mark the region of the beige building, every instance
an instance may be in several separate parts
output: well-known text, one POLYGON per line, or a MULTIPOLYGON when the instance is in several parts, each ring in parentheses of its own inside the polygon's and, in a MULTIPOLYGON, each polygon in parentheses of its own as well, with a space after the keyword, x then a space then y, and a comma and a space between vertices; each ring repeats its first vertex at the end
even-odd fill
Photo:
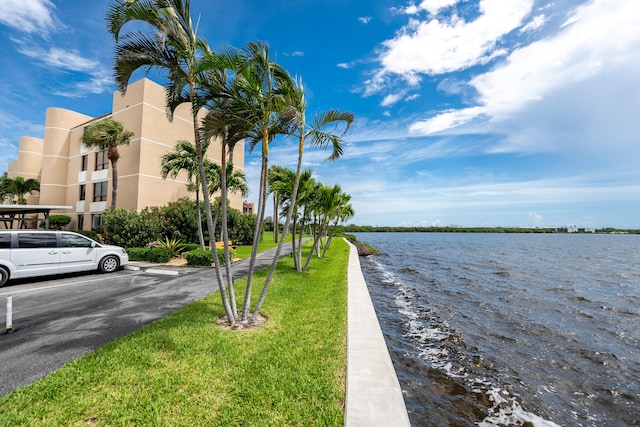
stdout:
MULTIPOLYGON (((84 127, 98 120, 109 117, 122 122, 125 128, 135 132, 129 146, 119 146, 117 206, 129 210, 140 210, 149 206, 161 206, 185 196, 195 198, 195 194, 187 192, 187 174, 183 172, 174 180, 161 178, 160 165, 162 156, 173 150, 178 140, 187 140, 193 142, 193 125, 189 104, 178 107, 171 122, 167 119, 165 91, 164 87, 147 79, 142 79, 130 85, 125 96, 116 91, 113 96, 112 112, 104 116, 95 118, 69 110, 57 108, 48 108, 46 114, 44 138, 20 137, 18 159, 8 165, 8 177, 22 176, 26 179, 35 178, 41 182, 40 193, 26 198, 29 205, 71 206, 73 209, 51 212, 72 216, 71 228, 90 229, 101 224, 103 212, 111 203, 111 178, 110 163, 106 156, 106 152, 87 148, 80 142, 84 127)), ((244 143, 237 145, 233 155, 235 167, 244 170, 244 143)), ((206 154, 210 160, 220 163, 220 145, 213 143, 206 154)), ((233 208, 243 211, 242 195, 230 194, 230 203, 233 208)))

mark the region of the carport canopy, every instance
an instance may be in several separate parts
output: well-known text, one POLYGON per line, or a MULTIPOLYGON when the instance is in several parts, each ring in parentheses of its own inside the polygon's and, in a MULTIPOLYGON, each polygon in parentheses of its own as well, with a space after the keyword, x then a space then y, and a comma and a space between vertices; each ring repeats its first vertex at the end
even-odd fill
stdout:
POLYGON ((39 221, 44 221, 45 229, 49 229, 49 215, 52 210, 68 210, 73 208, 70 206, 59 206, 37 205, 0 205, 0 220, 4 225, 4 229, 13 229, 15 224, 18 226, 14 228, 23 229, 29 228, 28 224, 35 221, 36 225, 36 229, 39 221))

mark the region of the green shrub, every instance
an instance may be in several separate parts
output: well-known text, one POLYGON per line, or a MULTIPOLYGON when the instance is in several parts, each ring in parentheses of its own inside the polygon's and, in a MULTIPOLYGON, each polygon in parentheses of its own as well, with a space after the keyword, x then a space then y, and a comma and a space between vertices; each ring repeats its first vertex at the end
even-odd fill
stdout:
POLYGON ((147 261, 157 263, 165 263, 170 261, 172 257, 170 253, 167 249, 161 248, 149 248, 149 252, 147 256, 148 257, 147 261))
MULTIPOLYGON (((210 266, 213 264, 213 260, 211 252, 212 251, 208 249, 204 250, 199 249, 195 249, 186 253, 185 257, 188 265, 193 266, 210 266)), ((218 249, 217 252, 220 263, 224 264, 224 249, 218 249)), ((231 251, 231 255, 233 259, 233 251, 231 251)))
MULTIPOLYGON (((151 242, 166 239, 180 241, 186 243, 199 243, 195 203, 187 198, 182 198, 163 207, 148 207, 139 212, 126 210, 122 208, 108 208, 104 214, 103 237, 105 242, 116 245, 127 247, 143 247, 151 242)), ((252 244, 256 218, 252 215, 243 215, 240 211, 230 208, 228 212, 228 229, 229 239, 238 244, 252 244)), ((204 209, 202 209, 204 237, 208 242, 207 228, 204 218, 204 209)), ((219 240, 221 226, 218 220, 215 240, 219 240)), ((218 206, 214 204, 213 208, 215 213, 218 206)))
MULTIPOLYGON (((170 203, 162 208, 162 216, 166 218, 164 235, 172 239, 180 240, 187 243, 199 243, 197 220, 197 214, 195 201, 185 197, 170 203)), ((206 239, 207 233, 206 231, 207 227, 204 212, 204 206, 201 201, 201 212, 202 226, 206 239)))
MULTIPOLYGON (((71 222, 71 217, 66 215, 49 215, 49 229, 54 230, 61 230, 71 222)), ((40 228, 45 228, 45 221, 40 221, 40 228)))
POLYGON ((228 230, 229 240, 231 240, 237 244, 252 244, 256 221, 256 217, 252 215, 245 215, 233 208, 228 208, 228 230))
POLYGON ((171 260, 170 252, 165 249, 159 248, 144 248, 136 247, 134 248, 128 248, 127 251, 130 261, 144 261, 156 263, 165 263, 171 260))
POLYGON ((129 258, 130 261, 146 261, 146 255, 148 251, 149 248, 139 248, 135 247, 137 248, 127 248, 127 251, 129 258))
POLYGON ((112 244, 127 247, 144 247, 150 242, 157 240, 161 236, 162 218, 151 209, 145 208, 142 212, 128 211, 122 208, 113 209, 109 208, 105 212, 103 231, 103 235, 106 242, 112 244))

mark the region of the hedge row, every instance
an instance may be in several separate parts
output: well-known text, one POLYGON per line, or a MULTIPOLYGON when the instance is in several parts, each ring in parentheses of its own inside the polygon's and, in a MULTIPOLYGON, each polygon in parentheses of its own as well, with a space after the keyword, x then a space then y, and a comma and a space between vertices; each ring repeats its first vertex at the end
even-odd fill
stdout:
MULTIPOLYGON (((170 252, 166 249, 158 248, 128 248, 127 251, 130 261, 144 261, 156 263, 165 263, 171 260, 170 252)), ((189 266, 211 266, 213 262, 212 252, 208 249, 204 250, 198 248, 185 252, 185 258, 189 266)), ((220 264, 224 264, 224 250, 220 248, 217 251, 220 264)), ((233 259, 235 252, 231 249, 231 256, 233 259)))

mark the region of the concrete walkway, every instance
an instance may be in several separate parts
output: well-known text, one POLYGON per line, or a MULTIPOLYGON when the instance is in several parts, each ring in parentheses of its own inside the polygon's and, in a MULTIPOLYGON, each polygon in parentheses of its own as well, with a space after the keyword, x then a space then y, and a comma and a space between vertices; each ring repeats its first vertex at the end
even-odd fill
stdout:
POLYGON ((345 427, 410 426, 409 420, 400 386, 362 273, 356 247, 348 241, 350 248, 348 271, 348 308, 347 331, 347 374, 345 420, 345 427))

